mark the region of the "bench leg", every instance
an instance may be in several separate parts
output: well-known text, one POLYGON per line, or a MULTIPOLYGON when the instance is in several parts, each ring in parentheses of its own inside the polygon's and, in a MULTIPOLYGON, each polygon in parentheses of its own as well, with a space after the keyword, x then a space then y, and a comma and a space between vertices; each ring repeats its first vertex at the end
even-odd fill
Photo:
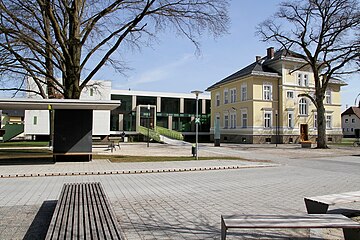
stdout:
POLYGON ((359 240, 360 238, 360 229, 354 229, 344 228, 343 231, 344 235, 344 239, 347 240, 359 240))
POLYGON ((222 217, 221 220, 221 240, 225 240, 226 238, 227 227, 226 227, 224 222, 222 217))
POLYGON ((310 200, 305 198, 304 200, 305 202, 306 207, 308 214, 326 214, 326 213, 328 209, 329 205, 322 203, 310 200))

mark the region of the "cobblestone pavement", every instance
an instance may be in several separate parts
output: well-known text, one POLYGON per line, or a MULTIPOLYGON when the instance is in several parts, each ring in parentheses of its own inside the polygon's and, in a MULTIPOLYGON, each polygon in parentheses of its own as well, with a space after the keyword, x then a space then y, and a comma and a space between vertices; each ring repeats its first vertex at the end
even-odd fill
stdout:
MULTIPOLYGON (((219 148, 203 145, 200 154, 237 156, 252 159, 273 160, 277 165, 270 167, 235 169, 208 171, 167 172, 163 173, 123 174, 25 177, 0 178, 0 239, 42 239, 46 230, 63 183, 72 182, 100 181, 104 188, 115 211, 125 239, 220 239, 220 214, 289 214, 306 212, 302 197, 359 190, 360 182, 360 152, 354 152, 354 149, 307 150, 289 147, 276 149, 272 147, 257 148, 229 145, 219 148)), ((275 231, 261 231, 260 235, 251 231, 230 231, 227 239, 307 239, 310 235, 311 239, 342 239, 341 231, 330 231, 326 230, 289 230, 281 232, 275 231)), ((79 165, 66 163, 43 166, 42 165, 0 166, 0 173, 12 172, 21 172, 41 170, 42 167, 51 169, 61 166, 62 172, 79 171, 79 165)), ((196 167, 227 164, 220 161, 200 161, 196 167)), ((108 161, 93 161, 95 168, 110 169, 108 161)), ((360 209, 360 203, 351 203, 330 208, 347 208, 360 209)), ((167 164, 168 168, 179 167, 179 163, 195 167, 194 163, 183 163, 173 162, 167 164)), ((125 168, 144 169, 144 165, 134 163, 125 168)), ((165 153, 170 150, 162 145, 156 151, 165 153)), ((181 153, 184 149, 171 147, 171 152, 181 153)), ((164 166, 154 163, 149 169, 164 168, 164 166)), ((245 162, 248 166, 259 163, 245 162)), ((146 151, 137 149, 138 153, 146 151)), ((137 146, 130 146, 134 150, 137 146)))

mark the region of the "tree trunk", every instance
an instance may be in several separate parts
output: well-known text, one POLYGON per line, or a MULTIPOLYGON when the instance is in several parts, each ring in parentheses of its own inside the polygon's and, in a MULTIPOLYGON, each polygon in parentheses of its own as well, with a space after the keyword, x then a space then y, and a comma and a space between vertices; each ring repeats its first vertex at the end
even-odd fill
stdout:
POLYGON ((318 124, 317 129, 318 134, 317 139, 317 148, 323 148, 321 149, 327 148, 326 139, 326 126, 325 109, 324 104, 322 98, 317 98, 317 126, 318 124))
POLYGON ((64 99, 79 99, 81 91, 80 84, 81 71, 80 67, 81 57, 81 51, 82 47, 80 41, 80 25, 79 6, 79 2, 74 0, 72 6, 69 10, 69 37, 68 41, 69 57, 71 59, 66 59, 66 74, 63 79, 65 87, 64 94, 64 99))

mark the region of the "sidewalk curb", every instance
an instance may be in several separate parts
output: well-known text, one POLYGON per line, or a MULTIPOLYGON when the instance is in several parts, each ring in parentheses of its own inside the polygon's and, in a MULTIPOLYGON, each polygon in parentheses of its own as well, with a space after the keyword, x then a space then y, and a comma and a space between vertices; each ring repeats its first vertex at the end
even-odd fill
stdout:
POLYGON ((271 164, 267 165, 250 165, 246 166, 242 165, 230 166, 205 167, 181 168, 174 168, 158 169, 136 170, 119 170, 97 171, 81 172, 47 173, 23 174, 11 174, 7 175, 7 174, 0 175, 0 178, 10 178, 33 177, 44 177, 67 176, 76 176, 99 175, 104 175, 127 174, 139 174, 160 173, 183 172, 205 171, 224 170, 245 169, 254 168, 275 167, 280 165, 278 164, 271 164))

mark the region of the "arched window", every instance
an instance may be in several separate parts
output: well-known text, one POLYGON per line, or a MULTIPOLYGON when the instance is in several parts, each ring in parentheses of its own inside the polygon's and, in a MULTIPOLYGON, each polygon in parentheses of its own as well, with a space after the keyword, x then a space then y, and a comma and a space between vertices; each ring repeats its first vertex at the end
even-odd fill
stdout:
POLYGON ((299 114, 302 115, 307 115, 308 113, 308 106, 307 99, 303 98, 301 98, 299 102, 299 114))

